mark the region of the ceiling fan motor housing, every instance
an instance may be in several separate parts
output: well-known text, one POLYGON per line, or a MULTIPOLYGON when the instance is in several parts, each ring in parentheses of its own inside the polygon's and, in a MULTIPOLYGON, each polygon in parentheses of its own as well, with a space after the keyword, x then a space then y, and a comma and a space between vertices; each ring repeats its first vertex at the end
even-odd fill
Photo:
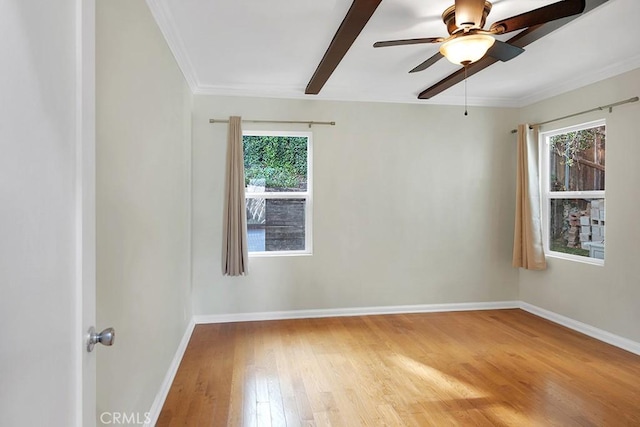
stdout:
MULTIPOLYGON (((450 35, 460 29, 456 26, 455 11, 455 4, 445 10, 442 15, 443 22, 446 24, 447 30, 450 35)), ((492 5, 489 1, 485 1, 483 13, 481 22, 478 28, 484 28, 488 14, 491 11, 492 5)))

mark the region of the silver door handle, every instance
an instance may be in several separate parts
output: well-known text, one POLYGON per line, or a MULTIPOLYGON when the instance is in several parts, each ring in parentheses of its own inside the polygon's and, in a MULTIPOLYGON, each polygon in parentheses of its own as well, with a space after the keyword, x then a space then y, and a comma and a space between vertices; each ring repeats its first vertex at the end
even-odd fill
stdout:
POLYGON ((94 348, 95 344, 99 343, 104 345, 109 346, 113 345, 115 338, 115 332, 114 328, 107 328, 98 334, 93 326, 88 329, 87 350, 88 352, 92 352, 94 348))

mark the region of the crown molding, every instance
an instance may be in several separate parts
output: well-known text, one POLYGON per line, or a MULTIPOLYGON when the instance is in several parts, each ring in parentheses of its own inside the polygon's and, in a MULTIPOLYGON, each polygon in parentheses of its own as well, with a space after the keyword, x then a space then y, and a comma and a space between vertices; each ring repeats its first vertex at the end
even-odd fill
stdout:
POLYGON ((154 19, 165 39, 184 77, 192 92, 196 93, 200 85, 196 75, 195 70, 186 52, 185 44, 179 34, 173 21, 168 7, 163 0, 145 0, 148 6, 154 19))
MULTIPOLYGON (((460 106, 464 105, 464 96, 439 96, 433 99, 427 100, 418 99, 414 94, 402 97, 373 97, 369 94, 358 94, 350 93, 343 96, 323 93, 316 95, 310 95, 304 94, 304 87, 283 86, 249 85, 222 86, 214 85, 198 85, 194 91, 194 95, 203 95, 286 99, 298 99, 328 101, 385 103, 392 103, 426 105, 437 105, 460 106)), ((467 104, 472 107, 488 107, 511 108, 520 106, 518 100, 502 98, 469 97, 467 104)))
POLYGON ((640 54, 590 73, 586 73, 579 76, 573 76, 562 82, 534 93, 534 94, 521 98, 516 106, 520 108, 528 106, 536 103, 586 86, 631 71, 640 67, 640 54))

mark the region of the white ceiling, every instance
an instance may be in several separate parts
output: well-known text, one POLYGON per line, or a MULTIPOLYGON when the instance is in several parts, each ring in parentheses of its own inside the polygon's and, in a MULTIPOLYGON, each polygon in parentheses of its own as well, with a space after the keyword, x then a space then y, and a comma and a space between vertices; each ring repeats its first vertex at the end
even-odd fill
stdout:
MULTIPOLYGON (((346 0, 146 0, 194 93, 205 94, 440 104, 463 104, 464 86, 459 84, 429 100, 417 100, 419 93, 458 69, 444 59, 425 71, 412 74, 407 72, 436 52, 439 45, 413 45, 373 49, 374 41, 447 35, 441 19, 442 11, 452 4, 454 0, 384 0, 326 84, 319 95, 304 95, 305 88, 352 2, 346 0)), ((640 67, 640 0, 610 0, 601 6, 526 47, 526 52, 507 63, 497 63, 468 79, 469 104, 474 105, 497 106, 522 106, 640 67)), ((549 4, 556 0, 495 0, 486 24, 549 4)))

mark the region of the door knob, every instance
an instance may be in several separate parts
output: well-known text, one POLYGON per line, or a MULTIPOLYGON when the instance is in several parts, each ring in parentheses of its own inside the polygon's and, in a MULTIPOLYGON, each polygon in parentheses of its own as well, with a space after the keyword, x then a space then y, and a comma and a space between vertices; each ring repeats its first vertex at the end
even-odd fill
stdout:
POLYGON ((107 328, 97 334, 93 326, 88 329, 87 351, 89 352, 93 351, 95 344, 99 343, 104 345, 109 346, 113 345, 115 338, 115 332, 114 328, 107 328))

